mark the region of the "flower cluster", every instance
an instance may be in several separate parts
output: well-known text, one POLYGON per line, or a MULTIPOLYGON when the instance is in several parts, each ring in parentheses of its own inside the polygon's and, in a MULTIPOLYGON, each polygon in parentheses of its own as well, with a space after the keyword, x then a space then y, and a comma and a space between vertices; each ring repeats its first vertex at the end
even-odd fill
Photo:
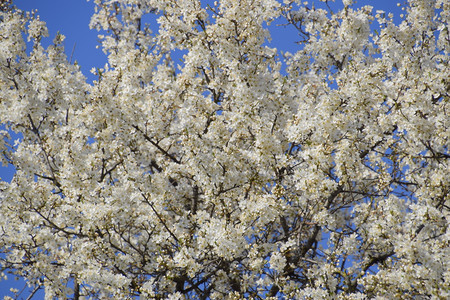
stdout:
POLYGON ((11 182, 0 182, 0 268, 25 278, 31 287, 45 288, 46 298, 98 298, 213 299, 268 298, 279 299, 450 298, 450 217, 449 118, 449 4, 444 0, 409 0, 400 24, 395 24, 392 15, 346 0, 341 10, 331 12, 327 3, 312 5, 298 1, 246 0, 201 1, 197 0, 95 0, 96 8, 90 26, 103 31, 99 38, 109 63, 96 71, 97 80, 89 85, 78 67, 67 61, 60 34, 47 49, 40 42, 47 34, 45 23, 36 16, 13 8, 0 10, 0 119, 5 130, 0 131, 0 150, 3 164, 12 164, 17 170, 11 182), (281 22, 299 33, 296 51, 283 52, 270 43, 270 28, 281 22), (155 20, 156 28, 144 24, 147 18, 155 20), (10 139, 12 131, 22 137, 15 142, 10 139))

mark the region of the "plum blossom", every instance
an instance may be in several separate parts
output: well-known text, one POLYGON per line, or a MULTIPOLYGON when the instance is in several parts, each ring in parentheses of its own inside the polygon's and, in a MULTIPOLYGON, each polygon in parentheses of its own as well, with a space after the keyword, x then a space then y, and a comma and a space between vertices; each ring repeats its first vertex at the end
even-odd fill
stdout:
POLYGON ((418 298, 445 299, 450 296, 450 214, 449 121, 449 4, 443 0, 411 0, 404 4, 404 16, 397 24, 393 15, 371 6, 358 7, 348 0, 332 13, 326 2, 230 0, 215 1, 185 0, 95 0, 96 7, 89 26, 101 31, 98 40, 109 62, 93 70, 97 80, 89 84, 77 65, 66 59, 62 34, 55 37, 48 47, 43 41, 49 31, 36 13, 25 13, 9 4, 0 7, 0 151, 2 164, 16 167, 12 181, 0 181, 0 264, 3 279, 7 274, 25 279, 30 288, 45 291, 46 298, 103 299, 246 299, 367 299, 418 298), (295 33, 289 53, 271 41, 271 30, 281 23, 295 33))

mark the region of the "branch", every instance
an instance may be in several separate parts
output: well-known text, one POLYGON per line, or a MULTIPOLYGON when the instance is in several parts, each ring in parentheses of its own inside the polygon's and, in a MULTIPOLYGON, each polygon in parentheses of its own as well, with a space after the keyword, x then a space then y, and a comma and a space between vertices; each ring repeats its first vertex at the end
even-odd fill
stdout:
POLYGON ((181 164, 181 162, 175 157, 169 153, 160 146, 155 142, 145 133, 137 126, 136 125, 132 125, 132 127, 143 134, 144 138, 148 141, 159 150, 166 156, 174 162, 178 164, 181 164))
POLYGON ((391 256, 395 254, 395 253, 396 252, 392 251, 375 257, 372 257, 370 261, 364 266, 363 271, 364 272, 365 272, 372 266, 376 264, 380 263, 384 261, 391 256))
POLYGON ((36 287, 27 298, 26 300, 31 300, 38 290, 42 288, 43 287, 39 285, 37 286, 36 287))
POLYGON ((179 240, 175 235, 169 228, 160 215, 156 210, 152 202, 146 197, 142 191, 141 190, 141 195, 150 206, 152 210, 155 214, 161 223, 168 232, 174 239, 179 245, 179 240))
POLYGON ((72 299, 77 300, 81 299, 80 298, 80 284, 79 284, 77 279, 75 276, 74 281, 74 298, 72 299))
POLYGON ((114 171, 116 167, 120 165, 123 161, 124 160, 121 160, 115 164, 108 170, 105 167, 105 159, 103 159, 103 166, 101 172, 102 173, 100 177, 99 182, 102 182, 107 175, 111 175, 112 171, 114 171))
POLYGON ((52 176, 45 179, 48 179, 52 181, 53 181, 55 185, 60 189, 61 185, 57 180, 55 175, 55 171, 50 162, 49 155, 44 147, 44 144, 40 135, 39 129, 40 128, 36 127, 30 114, 27 115, 31 125, 31 131, 37 136, 39 143, 40 146, 44 154, 45 159, 52 176))
POLYGON ((194 185, 193 190, 193 195, 192 199, 191 212, 193 215, 196 214, 198 204, 199 194, 199 189, 197 185, 194 185))

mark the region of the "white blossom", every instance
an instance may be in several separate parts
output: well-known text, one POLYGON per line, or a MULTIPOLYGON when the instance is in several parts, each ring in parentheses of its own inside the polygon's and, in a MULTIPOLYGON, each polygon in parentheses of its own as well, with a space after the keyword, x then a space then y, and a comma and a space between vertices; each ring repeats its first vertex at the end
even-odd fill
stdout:
POLYGON ((445 0, 410 0, 404 7, 404 18, 397 24, 393 15, 371 6, 353 7, 354 1, 344 0, 342 8, 331 13, 327 4, 280 0, 203 1, 197 0, 95 0, 96 8, 89 26, 100 31, 99 38, 108 63, 92 70, 97 79, 89 84, 77 65, 71 64, 65 55, 62 35, 56 36, 48 48, 42 41, 49 32, 36 13, 26 13, 6 4, 0 6, 0 147, 2 165, 12 165, 17 169, 11 182, 0 181, 0 238, 2 278, 9 270, 33 287, 44 289, 46 298, 141 299, 240 299, 244 298, 333 299, 449 298, 450 283, 449 182, 449 5, 445 0), (271 42, 271 29, 283 23, 295 31, 296 47, 287 52, 271 42), (144 24, 149 18, 156 21, 149 27, 144 24))

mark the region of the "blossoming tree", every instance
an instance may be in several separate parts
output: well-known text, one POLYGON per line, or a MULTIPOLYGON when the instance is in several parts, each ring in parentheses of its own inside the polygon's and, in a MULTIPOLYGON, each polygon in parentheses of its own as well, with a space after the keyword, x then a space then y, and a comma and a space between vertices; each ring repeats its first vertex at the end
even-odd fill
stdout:
POLYGON ((3 128, 0 146, 2 163, 14 165, 16 172, 11 182, 0 182, 0 241, 2 271, 25 279, 32 289, 45 289, 46 298, 106 298, 237 299, 241 298, 356 299, 370 298, 443 299, 450 297, 450 245, 449 120, 450 66, 449 2, 442 0, 410 0, 398 25, 391 14, 372 12, 372 6, 356 7, 346 0, 339 11, 331 11, 326 3, 306 4, 299 1, 243 0, 202 1, 198 0, 95 0, 97 7, 90 26, 102 31, 101 45, 109 60, 105 67, 96 71, 97 79, 89 85, 77 65, 69 62, 64 53, 62 34, 47 49, 40 44, 47 31, 43 20, 3 3, 0 18, 0 115, 3 128), (268 43, 272 21, 284 23, 298 31, 298 47, 294 53, 283 53, 268 43), (159 23, 155 28, 144 25, 149 16, 159 23), (9 133, 20 133, 21 139, 12 142, 9 133), (183 55, 179 63, 172 58, 183 55))

